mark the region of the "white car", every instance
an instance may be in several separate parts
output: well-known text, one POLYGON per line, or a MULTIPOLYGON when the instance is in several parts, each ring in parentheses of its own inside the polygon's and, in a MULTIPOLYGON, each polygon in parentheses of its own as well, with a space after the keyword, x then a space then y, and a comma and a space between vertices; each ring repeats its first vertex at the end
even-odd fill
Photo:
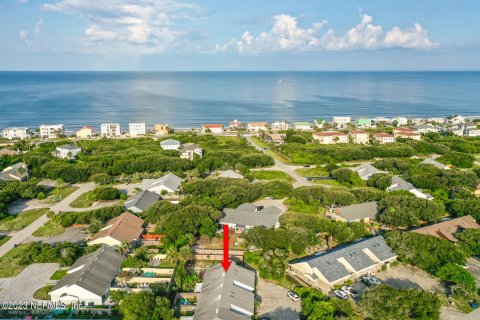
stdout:
POLYGON ((382 284, 381 283, 380 280, 377 279, 377 278, 370 276, 363 278, 363 282, 369 286, 378 285, 382 284))
POLYGON ((348 294, 341 290, 335 290, 334 293, 338 298, 346 300, 348 298, 348 294))
POLYGON ((352 297, 356 297, 358 294, 359 293, 350 286, 343 286, 342 285, 341 290, 349 295, 354 296, 352 297))
POLYGON ((300 297, 295 292, 291 291, 290 290, 287 294, 287 296, 295 302, 300 300, 300 297))

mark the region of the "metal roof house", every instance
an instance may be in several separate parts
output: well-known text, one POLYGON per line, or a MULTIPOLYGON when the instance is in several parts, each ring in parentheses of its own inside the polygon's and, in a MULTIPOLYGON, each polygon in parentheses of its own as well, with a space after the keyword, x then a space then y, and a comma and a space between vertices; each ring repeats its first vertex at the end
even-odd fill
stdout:
POLYGON ((20 162, 6 168, 1 172, 0 173, 0 180, 11 181, 23 181, 27 179, 28 175, 28 167, 25 163, 21 162, 20 162))
POLYGON ((392 185, 387 188, 386 191, 388 192, 395 191, 399 191, 403 190, 408 191, 416 196, 416 197, 429 200, 433 200, 434 198, 432 195, 423 193, 422 191, 416 188, 410 183, 406 181, 398 176, 393 176, 392 179, 392 185))
POLYGON ((438 168, 438 169, 445 170, 450 170, 450 167, 431 158, 427 158, 421 162, 421 164, 425 164, 432 165, 438 168))
POLYGON ((52 302, 62 302, 67 304, 74 303, 83 303, 90 306, 97 305, 102 305, 108 296, 112 282, 119 271, 120 266, 125 257, 111 248, 107 247, 102 247, 96 251, 80 258, 75 262, 67 272, 66 276, 59 280, 49 293, 51 297, 52 302))
POLYGON ((355 222, 364 221, 365 223, 369 223, 371 219, 374 219, 378 213, 378 207, 377 202, 373 201, 374 202, 369 202, 351 205, 342 207, 330 208, 330 214, 332 219, 336 221, 349 222, 355 222))
POLYGON ((148 208, 161 199, 160 195, 156 193, 146 190, 144 190, 133 196, 127 199, 124 204, 125 208, 134 212, 139 213, 146 211, 148 208))
POLYGON ((363 163, 358 166, 351 169, 351 170, 355 172, 359 175, 362 180, 368 180, 372 175, 384 172, 379 170, 369 163, 363 163))
POLYGON ((337 247, 300 260, 289 264, 288 273, 299 278, 313 287, 320 289, 326 292, 330 291, 331 287, 335 285, 341 284, 348 280, 354 280, 364 275, 375 273, 382 268, 395 260, 397 256, 387 244, 382 236, 376 236, 374 237, 361 239, 355 242, 337 247))
POLYGON ((51 154, 55 157, 62 159, 75 159, 78 154, 82 151, 81 147, 74 145, 67 144, 59 146, 57 146, 55 151, 51 154))
POLYGON ((142 181, 143 189, 161 195, 162 191, 166 191, 168 193, 172 193, 178 190, 182 182, 181 178, 172 173, 168 173, 162 177, 158 179, 145 179, 142 181))
POLYGON ((224 215, 219 221, 219 225, 226 225, 238 232, 242 232, 243 230, 250 229, 256 226, 263 226, 267 228, 278 227, 279 225, 278 219, 283 212, 283 210, 275 206, 269 206, 267 207, 259 206, 249 203, 239 205, 236 209, 225 208, 223 211, 224 215))
POLYGON ((215 265, 206 271, 195 311, 193 318, 195 320, 240 320, 251 319, 255 312, 254 308, 255 272, 251 271, 232 263, 226 273, 221 264, 215 265))
POLYGON ((166 139, 160 143, 161 148, 164 150, 179 150, 181 145, 180 141, 172 139, 166 139))

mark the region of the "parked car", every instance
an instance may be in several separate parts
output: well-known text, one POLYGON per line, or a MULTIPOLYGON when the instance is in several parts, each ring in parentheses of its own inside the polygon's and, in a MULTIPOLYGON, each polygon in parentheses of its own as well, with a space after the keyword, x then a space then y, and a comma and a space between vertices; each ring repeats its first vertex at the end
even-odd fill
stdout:
POLYGON ((359 293, 359 292, 355 290, 350 286, 343 286, 342 285, 341 290, 349 295, 354 296, 352 297, 356 297, 359 293))
POLYGON ((292 291, 288 291, 287 296, 292 300, 295 302, 300 300, 300 297, 296 293, 292 291))
POLYGON ((334 293, 338 298, 345 300, 348 298, 348 294, 341 290, 335 290, 334 293))
POLYGON ((302 167, 307 168, 311 167, 309 166, 311 165, 306 164, 302 167))
POLYGON ((367 277, 362 278, 362 282, 368 286, 379 285, 381 284, 380 280, 379 280, 376 278, 371 276, 367 276, 367 277))

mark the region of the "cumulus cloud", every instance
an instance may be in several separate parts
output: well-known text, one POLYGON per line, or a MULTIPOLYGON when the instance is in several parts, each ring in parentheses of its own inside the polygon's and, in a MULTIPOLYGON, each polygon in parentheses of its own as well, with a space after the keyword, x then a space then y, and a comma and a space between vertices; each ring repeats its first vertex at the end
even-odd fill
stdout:
POLYGON ((45 10, 58 12, 81 17, 90 22, 89 27, 85 29, 86 48, 93 50, 103 47, 107 50, 113 46, 117 49, 134 50, 145 52, 162 52, 167 48, 173 46, 178 42, 182 41, 182 37, 188 35, 192 32, 181 27, 182 22, 192 19, 202 10, 196 5, 173 0, 113 0, 109 1, 87 0, 62 0, 42 5, 45 10))
POLYGON ((33 44, 36 40, 40 38, 43 32, 43 28, 44 24, 43 23, 43 19, 39 19, 31 31, 27 30, 23 30, 19 31, 19 36, 25 43, 29 44, 33 44))
POLYGON ((239 53, 256 53, 270 51, 305 51, 328 50, 353 50, 358 49, 371 50, 385 48, 396 48, 427 49, 432 48, 436 45, 431 42, 426 31, 419 23, 415 23, 414 28, 403 30, 398 27, 394 27, 385 33, 382 26, 373 24, 373 18, 366 14, 361 15, 361 21, 342 35, 337 35, 335 31, 331 29, 321 32, 327 22, 325 21, 318 22, 307 28, 300 27, 296 18, 285 14, 272 17, 272 27, 270 31, 260 33, 256 36, 247 31, 238 39, 233 39, 222 45, 217 45, 214 51, 224 51, 234 46, 239 53))

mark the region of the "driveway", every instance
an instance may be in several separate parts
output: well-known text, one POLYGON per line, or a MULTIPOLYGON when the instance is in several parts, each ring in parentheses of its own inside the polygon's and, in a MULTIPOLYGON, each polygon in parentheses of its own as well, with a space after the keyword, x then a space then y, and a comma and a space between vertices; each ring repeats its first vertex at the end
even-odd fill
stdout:
POLYGON ((61 234, 55 236, 47 237, 39 237, 31 236, 24 242, 35 242, 40 241, 43 243, 48 243, 48 244, 65 242, 76 243, 81 243, 87 238, 87 234, 81 232, 82 228, 74 227, 75 228, 70 228, 66 230, 61 234))
MULTIPOLYGON (((282 171, 286 173, 296 180, 293 184, 294 189, 295 188, 303 186, 310 186, 315 185, 310 181, 309 181, 304 177, 300 176, 295 170, 301 167, 288 165, 274 158, 273 157, 275 165, 273 167, 261 169, 262 170, 275 170, 282 171)), ((264 149, 255 143, 249 135, 245 135, 246 140, 253 146, 258 150, 266 154, 269 154, 264 149)), ((326 186, 327 188, 332 186, 326 186)))
POLYGON ((440 320, 476 320, 480 319, 480 309, 477 309, 467 314, 465 314, 453 309, 445 307, 442 307, 441 310, 440 316, 440 320))
POLYGON ((273 320, 295 320, 300 319, 299 315, 301 310, 301 301, 293 302, 287 295, 288 290, 275 284, 260 278, 258 278, 257 291, 257 295, 260 302, 260 305, 257 312, 259 317, 268 316, 273 320))
POLYGON ((474 258, 468 258, 467 261, 468 266, 468 270, 474 277, 476 281, 477 286, 480 287, 480 261, 474 258))
POLYGON ((39 301, 32 297, 35 291, 47 285, 56 283, 56 281, 49 279, 59 267, 59 264, 55 263, 39 263, 37 264, 32 264, 28 266, 17 276, 13 278, 0 278, 0 301, 5 302, 24 302, 39 301))
POLYGON ((404 264, 399 264, 376 274, 374 276, 386 284, 396 289, 409 288, 414 288, 421 289, 438 293, 445 293, 445 289, 437 279, 424 271, 404 264))

